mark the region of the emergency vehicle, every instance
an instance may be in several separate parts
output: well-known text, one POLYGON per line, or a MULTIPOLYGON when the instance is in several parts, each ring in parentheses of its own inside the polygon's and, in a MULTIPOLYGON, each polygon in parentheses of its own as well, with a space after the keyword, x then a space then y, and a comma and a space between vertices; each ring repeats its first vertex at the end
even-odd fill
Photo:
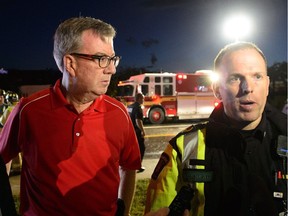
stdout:
POLYGON ((144 118, 148 119, 153 124, 162 124, 166 118, 173 118, 181 120, 188 119, 207 119, 216 105, 217 106, 219 101, 214 96, 211 86, 213 74, 212 71, 201 70, 194 73, 148 73, 132 76, 127 81, 120 81, 118 84, 117 99, 127 106, 134 102, 135 95, 140 92, 145 96, 143 106, 142 105, 144 118))

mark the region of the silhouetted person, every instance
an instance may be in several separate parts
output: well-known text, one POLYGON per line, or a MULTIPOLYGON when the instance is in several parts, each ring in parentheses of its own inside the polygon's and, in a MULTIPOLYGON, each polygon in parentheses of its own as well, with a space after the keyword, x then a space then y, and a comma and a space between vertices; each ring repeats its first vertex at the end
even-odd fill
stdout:
MULTIPOLYGON (((136 134, 140 150, 141 158, 141 162, 142 162, 144 157, 145 151, 145 132, 143 124, 143 112, 141 106, 143 104, 144 100, 144 95, 141 93, 137 93, 135 97, 135 102, 132 104, 128 106, 128 111, 132 121, 136 134)), ((141 169, 138 170, 138 172, 143 172, 145 169, 145 167, 141 166, 141 169)))

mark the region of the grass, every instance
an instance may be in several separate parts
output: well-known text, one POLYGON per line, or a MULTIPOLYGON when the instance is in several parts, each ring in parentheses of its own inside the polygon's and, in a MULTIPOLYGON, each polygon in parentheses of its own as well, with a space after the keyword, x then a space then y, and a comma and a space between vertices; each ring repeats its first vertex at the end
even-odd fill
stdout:
POLYGON ((136 189, 133 202, 132 205, 130 214, 132 215, 130 216, 142 216, 144 215, 146 196, 146 191, 148 186, 149 180, 150 179, 139 179, 138 181, 137 179, 136 189))
MULTIPOLYGON (((139 179, 138 181, 137 179, 136 189, 135 193, 134 198, 131 209, 131 216, 143 216, 144 214, 145 206, 146 194, 147 186, 148 188, 149 179, 139 179)), ((14 196, 15 205, 17 210, 19 216, 19 209, 20 203, 19 196, 14 196)))
POLYGON ((19 195, 13 195, 15 205, 17 212, 18 215, 20 215, 19 212, 20 203, 20 199, 19 195))

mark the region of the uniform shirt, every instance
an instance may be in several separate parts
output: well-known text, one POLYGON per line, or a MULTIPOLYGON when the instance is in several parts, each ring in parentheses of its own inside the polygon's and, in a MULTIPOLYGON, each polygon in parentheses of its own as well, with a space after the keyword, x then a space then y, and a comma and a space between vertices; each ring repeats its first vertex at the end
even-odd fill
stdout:
POLYGON ((58 80, 53 88, 47 89, 21 101, 13 110, 11 114, 14 118, 9 118, 4 127, 0 139, 0 152, 6 162, 16 156, 19 151, 23 151, 23 164, 21 176, 21 215, 54 215, 115 215, 119 181, 119 165, 125 168, 133 170, 139 169, 141 165, 139 149, 131 120, 125 108, 120 102, 105 95, 99 96, 89 108, 78 114, 72 105, 68 104, 60 89, 60 81, 58 80))
POLYGON ((140 132, 141 134, 141 131, 139 127, 138 127, 136 123, 136 119, 139 119, 143 121, 143 112, 141 106, 142 105, 138 102, 134 102, 134 103, 128 106, 128 111, 130 116, 135 129, 136 133, 140 132))

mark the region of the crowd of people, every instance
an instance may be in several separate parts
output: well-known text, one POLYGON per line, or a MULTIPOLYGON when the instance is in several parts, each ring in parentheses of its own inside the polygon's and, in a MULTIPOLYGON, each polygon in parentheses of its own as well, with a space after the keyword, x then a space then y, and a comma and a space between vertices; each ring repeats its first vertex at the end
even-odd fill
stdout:
MULTIPOLYGON (((5 118, 0 136, 0 216, 16 214, 8 178, 11 160, 21 153, 23 160, 21 173, 20 214, 24 216, 104 215, 129 216, 136 186, 136 172, 143 171, 142 162, 145 150, 145 134, 141 109, 144 94, 137 94, 136 103, 127 108, 120 102, 106 94, 110 81, 121 59, 115 52, 113 42, 116 32, 113 26, 101 20, 90 17, 75 17, 63 21, 55 31, 53 56, 62 76, 52 87, 36 93, 19 101, 19 97, 10 105, 9 118, 5 118)), ((284 145, 279 150, 279 143, 287 142, 287 115, 271 106, 267 101, 269 90, 269 77, 267 73, 267 61, 263 53, 255 44, 248 42, 236 42, 222 48, 214 60, 214 69, 219 77, 218 81, 213 83, 214 94, 222 103, 214 109, 208 121, 192 125, 170 140, 153 173, 147 191, 145 216, 183 215, 202 216, 228 215, 245 216, 270 216, 287 215, 287 154, 280 154, 284 145), (185 202, 180 199, 176 209, 169 205, 184 187, 191 189, 192 199, 185 202)), ((5 94, 2 90, 1 101, 4 107, 2 117, 8 109, 4 100, 5 94)))

